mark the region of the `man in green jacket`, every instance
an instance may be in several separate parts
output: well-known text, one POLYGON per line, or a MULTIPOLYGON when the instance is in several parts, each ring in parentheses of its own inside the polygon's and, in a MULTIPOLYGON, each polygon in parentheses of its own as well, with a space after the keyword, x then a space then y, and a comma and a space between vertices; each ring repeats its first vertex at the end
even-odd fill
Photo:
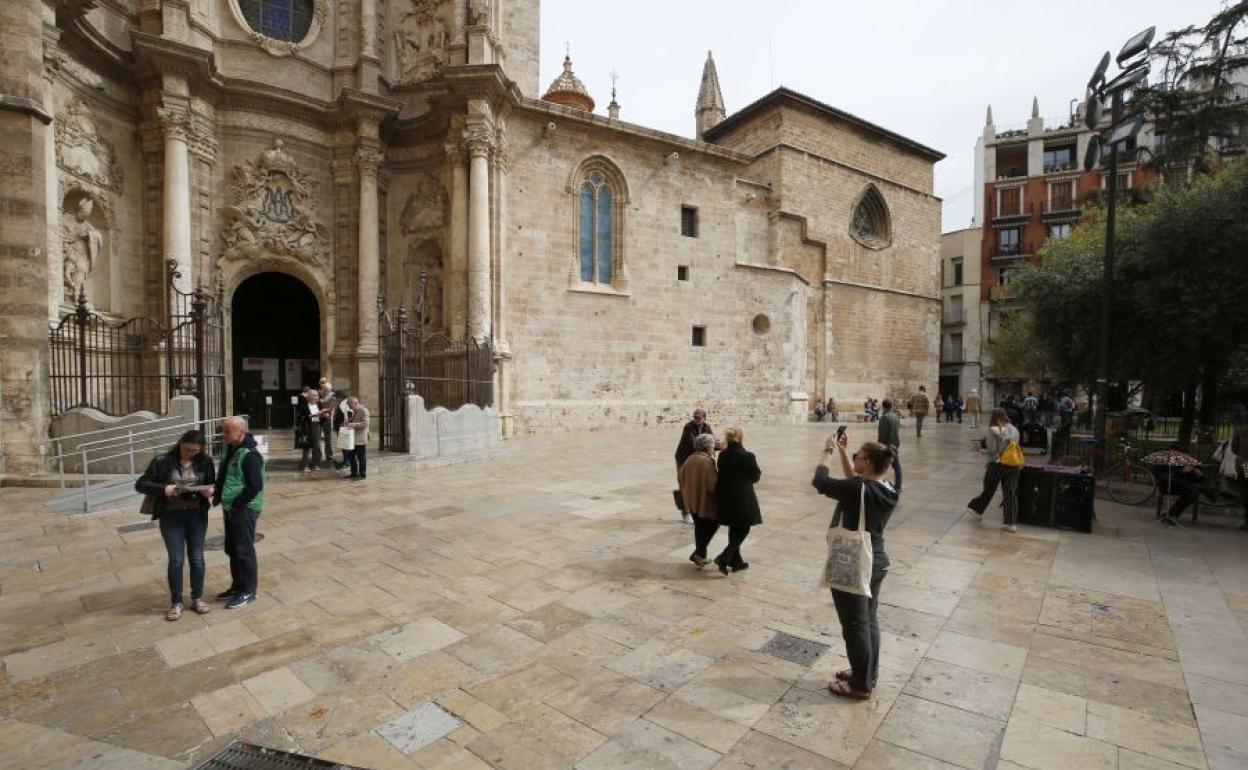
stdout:
POLYGON ((243 607, 255 600, 258 580, 258 562, 254 544, 256 522, 263 508, 264 462, 253 436, 247 432, 245 420, 237 415, 222 420, 222 439, 228 448, 221 463, 212 504, 220 504, 224 510, 225 528, 224 550, 229 558, 232 579, 230 587, 218 595, 218 599, 228 599, 225 609, 235 609, 243 607))
POLYGON ((899 458, 900 430, 900 418, 893 405, 892 399, 884 399, 882 406, 883 412, 879 420, 877 430, 877 442, 893 449, 893 460, 892 467, 894 474, 896 491, 900 494, 902 483, 902 470, 899 458))

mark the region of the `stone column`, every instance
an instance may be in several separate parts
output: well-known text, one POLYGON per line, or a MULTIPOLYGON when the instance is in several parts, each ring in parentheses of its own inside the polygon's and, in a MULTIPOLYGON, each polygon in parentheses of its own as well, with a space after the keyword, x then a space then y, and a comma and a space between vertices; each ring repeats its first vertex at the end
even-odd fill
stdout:
POLYGON ((188 294, 194 286, 191 257, 192 252, 189 160, 188 143, 189 113, 175 108, 160 108, 158 114, 163 134, 164 155, 162 193, 163 214, 162 237, 162 251, 164 258, 176 260, 178 276, 173 279, 174 287, 188 294))
POLYGON ((512 434, 512 415, 510 409, 511 354, 508 339, 507 308, 507 215, 508 161, 505 129, 500 125, 497 132, 496 149, 492 156, 494 175, 495 248, 496 252, 494 269, 495 283, 494 331, 497 368, 495 379, 494 402, 499 412, 501 433, 505 436, 512 434))
POLYGON ((378 312, 377 303, 379 288, 379 238, 378 171, 382 156, 376 148, 362 144, 356 155, 359 178, 357 289, 357 381, 353 387, 367 405, 375 405, 377 401, 378 312))
POLYGON ((376 18, 376 0, 361 0, 361 26, 360 30, 361 40, 361 55, 365 57, 376 58, 375 44, 376 18))
POLYGON ((444 284, 444 308, 451 339, 458 339, 465 333, 466 313, 465 270, 467 250, 467 225, 468 189, 463 151, 457 143, 448 143, 445 148, 451 171, 450 211, 449 215, 450 231, 448 240, 444 284))
POLYGON ((490 264, 490 224, 489 157, 493 142, 488 134, 482 131, 473 131, 465 138, 470 161, 469 179, 467 292, 468 296, 468 337, 478 340, 491 336, 491 312, 492 306, 490 264))

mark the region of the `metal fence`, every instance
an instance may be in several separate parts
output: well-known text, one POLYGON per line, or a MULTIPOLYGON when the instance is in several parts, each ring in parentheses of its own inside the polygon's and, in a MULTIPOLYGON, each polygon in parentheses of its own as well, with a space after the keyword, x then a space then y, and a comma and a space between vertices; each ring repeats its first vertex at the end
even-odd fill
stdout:
MULTIPOLYGON (((409 393, 422 396, 427 408, 442 407, 452 410, 469 403, 484 408, 493 404, 494 350, 490 339, 480 341, 468 338, 456 342, 444 334, 428 331, 423 301, 419 301, 412 320, 402 302, 393 317, 383 308, 379 297, 379 424, 382 450, 406 451, 406 398, 409 393)), ((424 297, 425 281, 422 273, 420 299, 424 297)))
POLYGON ((49 360, 50 410, 54 416, 75 408, 90 407, 115 417, 143 410, 164 414, 172 397, 186 394, 198 396, 202 419, 225 417, 224 316, 223 288, 219 286, 214 294, 202 288, 188 294, 170 286, 167 322, 141 317, 117 320, 107 318, 91 310, 85 291, 80 290, 75 309, 49 329, 50 356, 49 360))

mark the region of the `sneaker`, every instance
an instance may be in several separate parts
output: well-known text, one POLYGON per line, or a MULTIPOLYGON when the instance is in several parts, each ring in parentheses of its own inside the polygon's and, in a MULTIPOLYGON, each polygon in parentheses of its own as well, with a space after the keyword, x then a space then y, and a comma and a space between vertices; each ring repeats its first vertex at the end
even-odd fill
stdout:
POLYGON ((234 587, 231 587, 226 590, 219 593, 215 596, 219 600, 225 600, 233 598, 238 593, 238 589, 234 587))
POLYGON ((976 510, 968 506, 965 512, 972 516, 976 519, 981 521, 983 518, 983 513, 976 510))
POLYGON ((695 524, 690 513, 686 511, 682 511, 681 514, 683 522, 690 525, 695 524))
POLYGON ((235 609, 243 607, 255 600, 255 594, 237 593, 225 606, 226 609, 235 609))
POLYGON ((705 557, 699 556, 695 553, 690 555, 689 560, 693 563, 699 568, 704 566, 709 563, 709 559, 705 557))
POLYGON ((1166 515, 1168 516, 1163 516, 1161 520, 1167 525, 1172 527, 1176 527, 1179 525, 1173 517, 1166 515))
POLYGON ((198 598, 192 601, 192 610, 198 614, 203 615, 207 614, 211 612, 211 606, 205 602, 202 598, 198 598))
POLYGON ((304 473, 310 473, 311 471, 311 469, 306 467, 302 469, 303 474, 304 473))
POLYGON ((1008 524, 1003 526, 1003 531, 1010 533, 1017 533, 1017 527, 1012 524, 1008 524))
POLYGON ((175 621, 179 620, 183 612, 183 605, 180 603, 173 603, 167 612, 165 618, 168 621, 175 621))

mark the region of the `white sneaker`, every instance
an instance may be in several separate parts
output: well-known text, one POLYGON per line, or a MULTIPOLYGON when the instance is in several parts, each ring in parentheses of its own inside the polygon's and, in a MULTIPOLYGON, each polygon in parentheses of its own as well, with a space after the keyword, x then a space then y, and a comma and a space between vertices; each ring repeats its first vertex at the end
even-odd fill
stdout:
POLYGON ((1010 533, 1017 533, 1017 528, 1014 524, 1003 525, 1003 531, 1010 533))
POLYGON ((691 525, 695 524, 691 515, 691 514, 685 511, 682 511, 682 519, 685 524, 691 525))
POLYGON ((966 509, 966 513, 972 516, 977 520, 983 520, 983 513, 975 510, 973 508, 967 507, 966 509))

